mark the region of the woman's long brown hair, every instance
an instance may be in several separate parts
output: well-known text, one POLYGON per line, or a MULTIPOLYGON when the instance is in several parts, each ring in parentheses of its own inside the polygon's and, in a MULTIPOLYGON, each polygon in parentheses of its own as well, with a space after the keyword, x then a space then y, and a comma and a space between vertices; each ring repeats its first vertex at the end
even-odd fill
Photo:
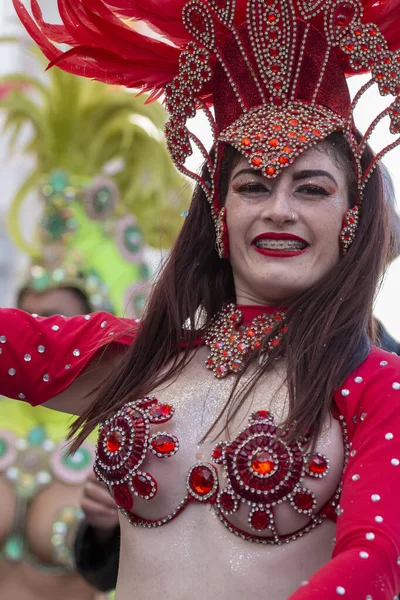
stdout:
MULTIPOLYGON (((325 277, 289 302, 288 329, 282 345, 261 364, 246 386, 235 386, 212 430, 219 426, 219 431, 223 429, 246 399, 259 378, 263 376, 278 356, 286 355, 290 409, 286 425, 291 427, 291 438, 311 433, 312 442, 316 441, 324 421, 331 410, 333 392, 368 355, 370 344, 367 331, 370 326, 374 299, 390 248, 390 229, 380 172, 378 167, 373 173, 365 189, 360 221, 355 240, 347 253, 325 277)), ((154 288, 134 343, 127 351, 118 368, 96 392, 92 404, 73 425, 70 436, 76 436, 73 449, 102 421, 110 417, 127 402, 148 395, 158 386, 180 373, 192 355, 199 333, 194 327, 182 329, 185 322, 196 323, 196 312, 202 306, 207 317, 204 328, 227 301, 236 300, 232 271, 228 261, 219 259, 215 245, 215 233, 207 201, 201 189, 197 188, 194 193, 188 216, 161 275, 154 288), (185 343, 182 350, 183 334, 185 343)), ((342 134, 332 134, 325 145, 346 173, 349 189, 349 206, 354 205, 355 185, 351 153, 342 134)), ((225 198, 231 169, 238 159, 236 151, 228 148, 224 155, 221 176, 220 197, 225 198)), ((367 148, 364 157, 365 165, 370 162, 373 152, 367 148)))

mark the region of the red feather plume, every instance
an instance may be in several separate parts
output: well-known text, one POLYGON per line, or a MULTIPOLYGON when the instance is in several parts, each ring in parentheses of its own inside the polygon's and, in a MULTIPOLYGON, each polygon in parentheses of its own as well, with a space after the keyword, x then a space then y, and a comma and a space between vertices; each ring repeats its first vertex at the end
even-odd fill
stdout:
MULTIPOLYGON (((69 72, 108 83, 123 85, 151 93, 153 99, 161 94, 165 85, 177 75, 179 67, 179 55, 191 38, 182 21, 182 9, 188 0, 56 0, 63 25, 48 24, 44 20, 37 0, 31 0, 31 15, 20 0, 13 0, 14 7, 25 28, 49 60, 51 65, 56 65, 69 72), (162 39, 155 39, 135 30, 129 25, 129 21, 144 23, 162 39), (71 46, 69 51, 63 52, 56 46, 61 43, 71 46)), ((400 0, 363 0, 364 14, 363 21, 375 23, 384 35, 392 51, 400 48, 400 0)), ((235 21, 237 25, 245 19, 247 0, 236 0, 235 21)), ((216 32, 220 42, 230 33, 221 26, 216 26, 216 32)), ((202 90, 201 95, 203 99, 209 98, 212 91, 210 82, 202 90)))

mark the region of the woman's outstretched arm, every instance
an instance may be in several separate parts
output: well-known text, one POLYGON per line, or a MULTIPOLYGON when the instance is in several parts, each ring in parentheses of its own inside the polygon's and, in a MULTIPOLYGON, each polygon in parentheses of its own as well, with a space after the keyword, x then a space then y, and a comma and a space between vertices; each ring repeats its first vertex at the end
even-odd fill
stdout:
POLYGON ((61 316, 43 318, 28 314, 19 309, 0 309, 0 394, 27 402, 34 406, 41 404, 54 409, 79 415, 90 401, 85 397, 104 380, 105 380, 122 356, 125 348, 133 342, 138 321, 118 318, 106 313, 96 313, 89 315, 66 318, 61 316))

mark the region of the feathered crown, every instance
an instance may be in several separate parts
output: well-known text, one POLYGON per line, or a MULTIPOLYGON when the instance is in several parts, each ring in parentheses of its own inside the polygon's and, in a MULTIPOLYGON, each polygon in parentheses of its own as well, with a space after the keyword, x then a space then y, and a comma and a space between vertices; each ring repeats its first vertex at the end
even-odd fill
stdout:
POLYGON ((174 169, 162 139, 162 129, 165 123, 165 112, 158 102, 147 106, 142 99, 120 87, 106 86, 53 69, 45 80, 20 74, 6 76, 0 80, 10 90, 0 101, 0 107, 6 114, 5 128, 12 133, 12 140, 16 139, 22 126, 29 122, 33 130, 25 151, 35 158, 36 166, 21 185, 12 201, 9 217, 10 232, 17 245, 30 256, 32 263, 25 286, 40 292, 52 287, 76 287, 85 292, 92 310, 106 310, 121 314, 127 309, 132 316, 139 316, 148 286, 148 269, 143 256, 144 243, 168 247, 179 230, 180 214, 187 205, 188 198, 182 193, 183 179, 174 169), (35 241, 27 241, 21 229, 20 209, 31 191, 37 193, 44 205, 35 241), (160 213, 165 213, 160 223, 160 213))
POLYGON ((167 144, 175 165, 201 185, 216 216, 220 210, 217 182, 222 143, 229 143, 247 157, 251 166, 262 171, 266 177, 273 178, 302 152, 334 131, 342 131, 348 140, 354 155, 360 196, 378 160, 399 143, 400 119, 400 4, 398 0, 228 0, 81 0, 57 0, 63 25, 50 25, 44 22, 37 0, 31 0, 33 19, 19 0, 13 0, 17 12, 26 28, 52 63, 73 73, 148 91, 153 99, 165 92, 166 104, 170 117, 166 127, 167 144), (374 118, 360 141, 355 136, 354 110, 360 99, 374 83, 382 95, 394 97, 390 105, 374 118), (389 120, 389 129, 397 138, 379 151, 376 158, 362 171, 360 161, 367 143, 377 126, 387 116, 389 120), (213 135, 215 151, 212 155, 189 129, 190 120, 200 108, 206 113, 213 135), (205 180, 197 173, 189 171, 185 163, 195 147, 201 152, 208 167, 208 176, 205 180), (371 77, 351 102, 346 76, 369 71, 371 77), (158 35, 158 39, 132 29, 129 20, 141 21, 158 35), (57 47, 57 43, 68 44, 72 48, 64 53, 57 47))

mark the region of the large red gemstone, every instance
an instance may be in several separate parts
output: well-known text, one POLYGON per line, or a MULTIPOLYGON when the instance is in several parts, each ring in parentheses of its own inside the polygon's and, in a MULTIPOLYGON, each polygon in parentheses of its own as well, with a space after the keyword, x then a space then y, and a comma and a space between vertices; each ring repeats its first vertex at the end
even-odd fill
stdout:
POLYGON ((230 494, 226 493, 222 493, 219 498, 220 504, 223 510, 227 512, 234 510, 235 506, 235 502, 233 498, 230 494))
POLYGON ((173 437, 167 434, 159 434, 153 438, 151 442, 152 448, 157 452, 161 454, 165 455, 169 454, 174 451, 176 447, 176 443, 173 437))
POLYGON ((315 474, 322 474, 326 472, 328 467, 327 461, 326 458, 320 455, 315 455, 317 456, 314 456, 309 466, 310 473, 311 472, 315 474))
POLYGON ((110 452, 114 453, 118 451, 121 447, 121 434, 119 431, 115 431, 109 434, 106 442, 107 450, 110 452))
POLYGON ((118 485, 114 485, 112 489, 115 500, 118 505, 122 508, 126 510, 131 510, 133 503, 133 499, 128 487, 122 483, 118 485))
POLYGON ((133 486, 139 495, 144 497, 152 495, 154 488, 151 481, 147 479, 144 475, 140 474, 133 477, 132 482, 133 486))
POLYGON ((214 476, 210 469, 204 466, 196 466, 192 471, 189 480, 189 486, 196 494, 200 496, 204 496, 208 494, 213 489, 214 483, 214 476))
POLYGON ((294 498, 294 502, 297 507, 301 510, 310 510, 313 506, 313 500, 312 495, 306 492, 299 492, 295 494, 294 498))
POLYGON ((261 531, 267 529, 270 522, 269 514, 265 511, 260 510, 255 512, 254 512, 250 520, 251 520, 251 524, 254 529, 261 531))
POLYGON ((261 450, 254 455, 251 465, 253 470, 260 475, 266 475, 270 474, 273 470, 275 466, 273 459, 272 461, 270 455, 266 450, 261 450))
POLYGON ((163 422, 168 420, 172 417, 173 409, 170 405, 164 404, 158 405, 153 405, 149 411, 151 419, 158 421, 163 421, 163 422))

